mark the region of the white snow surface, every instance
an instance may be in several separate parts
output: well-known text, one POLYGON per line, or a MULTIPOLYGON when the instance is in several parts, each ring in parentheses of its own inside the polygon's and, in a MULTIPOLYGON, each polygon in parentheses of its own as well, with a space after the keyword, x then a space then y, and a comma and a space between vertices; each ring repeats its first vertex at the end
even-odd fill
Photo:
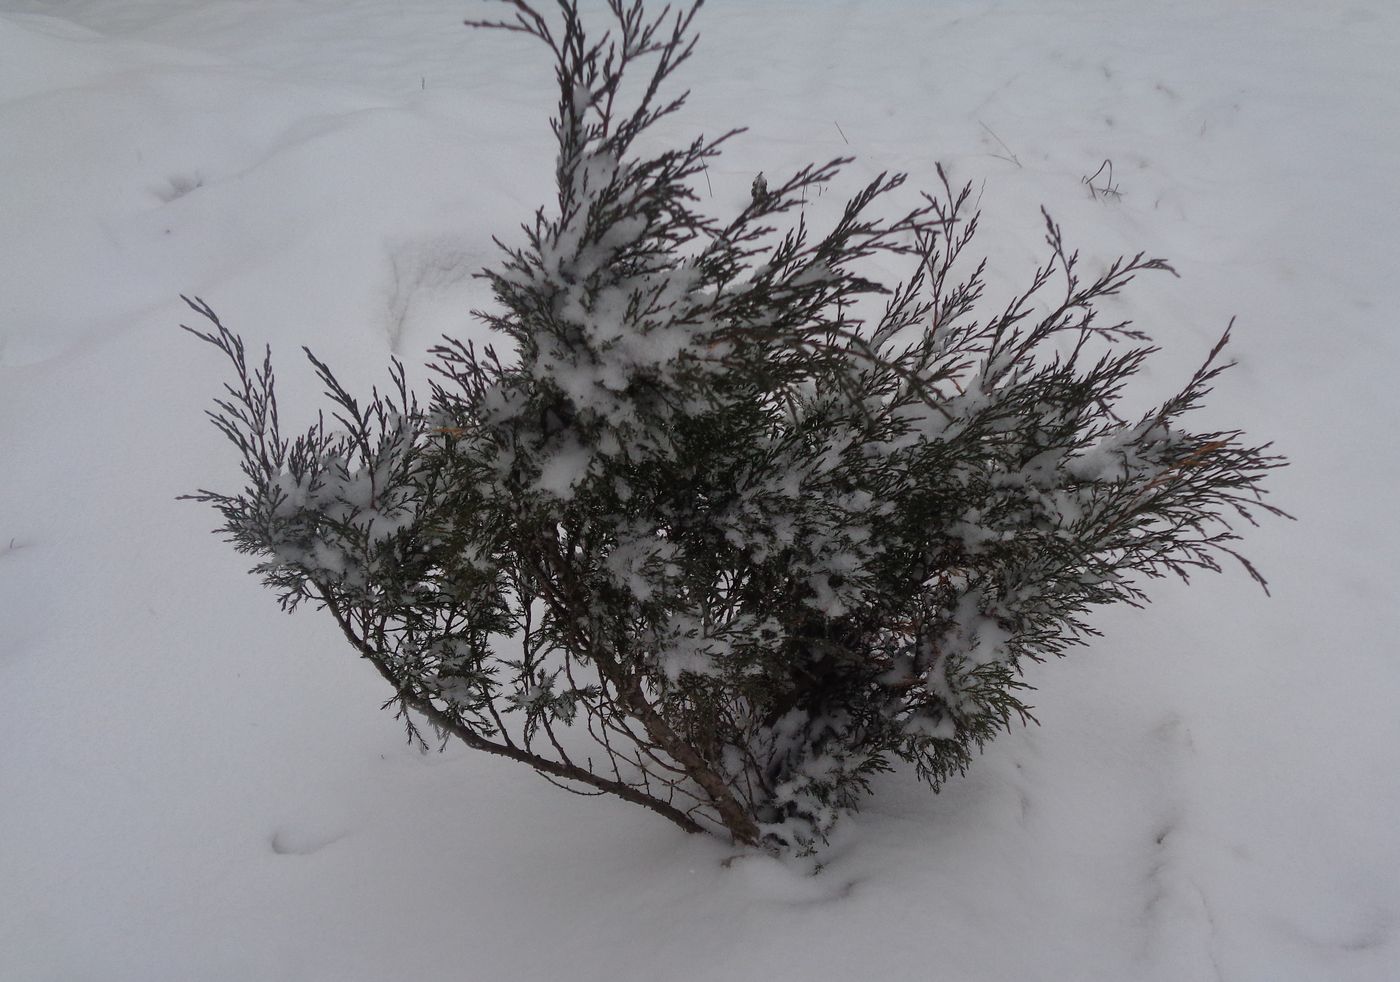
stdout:
POLYGON ((701 47, 682 73, 694 96, 658 137, 751 127, 708 172, 716 211, 733 213, 754 179, 842 153, 858 155, 834 196, 889 168, 930 186, 937 160, 979 192, 994 292, 1017 286, 1040 256, 1042 203, 1091 265, 1141 249, 1170 259, 1182 276, 1142 279, 1114 305, 1163 344, 1144 397, 1161 396, 1185 379, 1233 314, 1238 362, 1198 418, 1274 440, 1295 462, 1270 483, 1298 523, 1269 522, 1244 544, 1273 585, 1268 599, 1241 572, 1156 586, 1151 608, 1100 612, 1105 639, 1030 674, 1041 727, 1009 733, 935 797, 900 772, 838 834, 819 873, 685 834, 635 805, 561 793, 521 767, 455 748, 420 756, 380 705, 387 692, 316 611, 284 616, 235 554, 208 534, 216 515, 175 495, 237 482, 235 455, 201 415, 225 378, 216 354, 179 331, 182 293, 202 295, 251 346, 274 345, 287 424, 309 420, 320 393, 297 348, 308 343, 354 390, 382 380, 391 354, 415 366, 440 332, 483 336, 467 311, 490 301, 472 276, 553 191, 548 53, 518 36, 469 32, 460 21, 499 10, 453 0, 0 0, 0 739, 0 978, 8 982, 757 979, 1122 980, 1388 980, 1400 978, 1400 604, 1396 604, 1400 289, 1400 6, 1388 0, 1238 2, 713 0, 701 14, 701 47), (1083 181, 1108 159, 1120 196, 1093 196, 1083 181))

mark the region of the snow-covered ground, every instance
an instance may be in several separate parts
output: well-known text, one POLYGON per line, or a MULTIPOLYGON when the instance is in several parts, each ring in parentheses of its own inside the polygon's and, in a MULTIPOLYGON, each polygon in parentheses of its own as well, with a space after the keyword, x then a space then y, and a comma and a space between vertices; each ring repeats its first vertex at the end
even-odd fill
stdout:
POLYGON ((1400 242, 1400 7, 1392 2, 714 0, 701 15, 702 47, 683 73, 694 99, 667 134, 751 126, 709 174, 717 211, 742 203, 752 178, 849 151, 860 157, 834 195, 887 167, 931 183, 936 160, 979 190, 995 285, 1009 289, 1039 256, 1041 203, 1091 260, 1142 249, 1170 258, 1182 276, 1141 280, 1120 304, 1166 348, 1146 385, 1179 383, 1235 314, 1237 367, 1203 417, 1274 441, 1295 463, 1271 484, 1298 523, 1270 522, 1245 543, 1274 589, 1266 599, 1241 572, 1159 587, 1150 609, 1103 612, 1105 640, 1032 674, 1042 727, 1006 736, 936 798, 900 774, 838 835, 820 875, 685 834, 620 800, 566 796, 521 768, 454 748, 424 757, 405 745, 375 676, 312 610, 287 618, 209 530, 216 516, 174 496, 236 481, 235 459, 201 414, 224 377, 217 357, 179 331, 181 292, 203 296, 251 343, 279 353, 285 416, 310 414, 319 396, 296 351, 308 343, 353 387, 380 380, 391 353, 415 364, 440 332, 480 334, 466 311, 487 300, 472 274, 550 192, 552 79, 542 48, 459 26, 484 6, 464 0, 0 0, 0 728, 0 979, 9 981, 552 979, 1371 980, 1400 979, 1400 606, 1397 602, 1400 242), (1108 159, 1120 196, 1093 196, 1083 181, 1108 159))

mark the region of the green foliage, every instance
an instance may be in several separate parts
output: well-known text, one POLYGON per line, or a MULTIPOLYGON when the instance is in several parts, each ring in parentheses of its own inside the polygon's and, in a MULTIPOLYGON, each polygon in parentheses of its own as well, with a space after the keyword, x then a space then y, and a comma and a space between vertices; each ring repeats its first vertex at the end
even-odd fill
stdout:
POLYGON ((1127 323, 1103 323, 1099 303, 1163 262, 1137 255, 1088 278, 1047 216, 1047 259, 1022 295, 988 313, 982 263, 959 275, 978 220, 940 170, 938 192, 885 217, 903 176, 880 176, 852 198, 824 234, 809 229, 803 206, 847 161, 812 166, 755 190, 751 202, 727 224, 701 214, 693 182, 731 134, 661 151, 637 152, 636 137, 684 103, 658 101, 669 75, 691 54, 694 8, 649 18, 639 5, 612 4, 614 30, 591 42, 571 1, 557 24, 520 0, 507 0, 515 19, 483 25, 525 33, 551 48, 559 77, 557 197, 484 274, 497 304, 485 317, 505 351, 447 338, 433 353, 436 377, 427 406, 418 406, 396 364, 390 390, 359 402, 313 357, 335 416, 289 440, 280 433, 270 359, 250 368, 242 342, 202 302, 190 301, 238 376, 212 417, 240 451, 247 485, 238 493, 200 492, 223 515, 223 530, 288 608, 310 599, 330 611, 356 650, 383 674, 414 738, 421 719, 479 749, 514 758, 573 788, 622 795, 693 831, 710 830, 777 850, 813 849, 869 789, 869 776, 905 760, 933 787, 967 766, 973 750, 1027 714, 1019 669, 1095 634, 1084 617, 1094 605, 1143 602, 1146 579, 1217 569, 1220 555, 1237 556, 1232 522, 1279 511, 1261 500, 1260 478, 1283 462, 1234 432, 1192 432, 1183 423, 1224 369, 1221 341, 1177 395, 1131 419, 1118 414, 1124 388, 1156 349, 1127 323), (622 78, 644 60, 651 70, 629 104, 622 78), (891 283, 878 270, 901 267, 907 278, 891 283))

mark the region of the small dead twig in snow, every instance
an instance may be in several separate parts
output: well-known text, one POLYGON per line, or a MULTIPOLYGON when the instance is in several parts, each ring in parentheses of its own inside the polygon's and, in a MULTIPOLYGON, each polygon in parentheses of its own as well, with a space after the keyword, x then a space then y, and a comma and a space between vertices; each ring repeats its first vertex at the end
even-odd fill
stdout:
POLYGON ((1004 154, 990 154, 997 159, 1002 159, 1014 164, 1018 168, 1022 167, 1018 157, 996 133, 984 122, 978 120, 979 124, 986 133, 992 137, 1005 152, 1004 154))
POLYGON ((1119 187, 1113 182, 1113 167, 1111 159, 1106 158, 1093 175, 1082 178, 1082 182, 1090 189, 1092 197, 1096 199, 1101 195, 1114 198, 1122 198, 1122 193, 1119 187), (1101 187, 1094 183, 1107 169, 1107 175, 1101 187))

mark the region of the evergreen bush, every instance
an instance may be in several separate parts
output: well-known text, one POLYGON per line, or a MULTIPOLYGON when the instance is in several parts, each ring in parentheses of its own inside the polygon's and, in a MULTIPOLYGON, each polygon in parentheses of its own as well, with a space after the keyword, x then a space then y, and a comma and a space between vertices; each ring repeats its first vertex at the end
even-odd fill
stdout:
POLYGON ((308 351, 334 415, 289 438, 279 426, 270 353, 259 365, 203 301, 188 301, 208 323, 196 333, 228 356, 237 378, 210 416, 241 453, 246 488, 191 496, 219 509, 223 531, 288 609, 308 601, 329 611, 355 650, 386 679, 411 738, 428 745, 420 728, 520 762, 575 791, 610 793, 652 809, 688 831, 714 831, 773 851, 813 850, 870 789, 869 778, 902 760, 935 789, 999 731, 1029 716, 1019 669, 1094 636, 1085 614, 1097 604, 1145 602, 1145 580, 1212 569, 1231 555, 1262 585, 1262 576, 1235 551, 1232 523, 1280 510, 1262 501, 1261 477, 1284 462, 1234 431, 1192 432, 1182 422, 1221 374, 1227 333, 1177 395, 1130 419, 1116 412, 1125 387, 1156 349, 1126 322, 1104 322, 1099 302, 1166 262, 1137 255, 1088 276, 1047 216, 1047 258, 1022 294, 993 310, 984 299, 984 265, 962 262, 977 227, 967 188, 955 191, 940 168, 938 189, 891 217, 887 203, 905 178, 882 175, 858 192, 823 233, 808 227, 802 203, 835 180, 844 158, 754 185, 752 200, 727 224, 702 214, 693 183, 732 134, 641 152, 637 139, 684 104, 661 93, 693 49, 695 5, 657 15, 611 0, 611 30, 592 40, 573 0, 548 17, 524 0, 506 0, 511 19, 477 24, 526 34, 550 47, 557 72, 557 197, 483 275, 496 302, 485 318, 504 350, 449 338, 433 351, 431 396, 420 406, 395 362, 388 391, 357 399, 308 351))

